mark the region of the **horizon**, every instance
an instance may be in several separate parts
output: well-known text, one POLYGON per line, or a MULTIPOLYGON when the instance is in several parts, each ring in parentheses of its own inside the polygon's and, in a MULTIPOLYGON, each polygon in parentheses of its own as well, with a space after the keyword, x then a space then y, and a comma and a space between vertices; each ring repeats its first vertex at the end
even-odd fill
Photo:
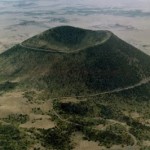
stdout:
POLYGON ((101 1, 97 0, 94 1, 90 0, 85 0, 81 1, 79 0, 71 2, 67 0, 51 0, 53 1, 45 0, 33 0, 32 2, 28 0, 25 1, 21 0, 0 0, 0 23, 1 21, 0 30, 0 50, 1 52, 6 50, 14 45, 23 41, 26 39, 55 26, 68 25, 96 30, 109 30, 111 31, 121 38, 126 41, 150 55, 150 32, 149 28, 150 24, 150 1, 146 0, 125 0, 104 0, 101 1))

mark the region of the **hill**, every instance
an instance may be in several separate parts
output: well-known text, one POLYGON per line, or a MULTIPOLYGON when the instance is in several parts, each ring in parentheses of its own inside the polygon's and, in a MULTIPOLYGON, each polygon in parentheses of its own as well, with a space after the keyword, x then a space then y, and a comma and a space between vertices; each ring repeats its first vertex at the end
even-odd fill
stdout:
POLYGON ((145 54, 139 50, 120 39, 112 33, 107 31, 91 31, 77 28, 73 27, 64 26, 62 27, 58 27, 49 30, 24 42, 20 45, 17 45, 0 55, 0 79, 2 80, 7 79, 12 80, 16 79, 19 80, 21 85, 33 87, 41 89, 46 87, 52 93, 56 93, 62 95, 78 95, 97 92, 110 90, 118 88, 125 87, 135 84, 146 78, 150 75, 150 57, 145 54), (48 44, 50 45, 40 46, 41 39, 45 39, 45 43, 48 43, 51 38, 53 40, 48 44), (46 48, 56 48, 56 46, 59 48, 57 50, 51 49, 46 48), (80 51, 79 49, 80 45, 82 45, 80 51), (87 38, 90 36, 91 34, 91 38, 87 38), (98 37, 100 40, 98 43, 98 37), (75 42, 75 47, 73 42, 73 41, 75 42), (95 43, 91 42, 95 40, 95 43), (65 34, 65 38, 63 38, 65 34), (53 43, 51 46, 51 42, 53 43))

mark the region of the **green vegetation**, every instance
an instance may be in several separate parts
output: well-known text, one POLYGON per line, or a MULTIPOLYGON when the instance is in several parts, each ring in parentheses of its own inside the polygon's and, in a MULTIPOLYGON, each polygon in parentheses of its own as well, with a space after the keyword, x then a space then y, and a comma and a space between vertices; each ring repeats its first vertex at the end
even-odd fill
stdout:
POLYGON ((101 105, 99 106, 100 110, 100 116, 104 117, 102 118, 111 119, 118 119, 123 116, 123 115, 119 109, 111 107, 112 106, 106 105, 101 105))
POLYGON ((23 136, 21 132, 15 127, 11 125, 1 125, 0 123, 0 149, 5 150, 27 150, 27 149, 29 142, 23 138, 23 136))
POLYGON ((54 128, 43 131, 43 134, 44 144, 46 147, 51 146, 55 149, 60 150, 67 150, 72 148, 71 142, 70 139, 71 133, 73 132, 71 126, 67 126, 69 125, 65 126, 63 128, 63 126, 60 128, 54 128))
POLYGON ((6 81, 8 82, 5 82, 1 84, 0 85, 0 91, 5 91, 5 92, 13 89, 18 85, 16 84, 18 83, 12 82, 6 81))
POLYGON ((150 126, 147 126, 143 125, 140 123, 134 120, 130 119, 130 124, 132 128, 130 130, 131 133, 136 136, 139 140, 139 141, 144 140, 149 140, 150 142, 150 126))
POLYGON ((32 112, 35 114, 43 114, 42 110, 38 107, 39 108, 32 108, 32 112))
POLYGON ((28 115, 18 114, 13 114, 9 115, 7 118, 3 118, 4 121, 12 124, 21 124, 25 123, 29 120, 29 116, 28 115))
POLYGON ((29 101, 28 102, 34 101, 33 100, 36 94, 34 91, 27 91, 23 94, 24 98, 25 98, 29 101))
POLYGON ((72 103, 60 103, 57 108, 59 110, 63 110, 65 112, 73 115, 74 114, 78 115, 85 116, 89 110, 88 111, 88 107, 87 104, 83 103, 74 104, 72 103))
POLYGON ((131 137, 125 132, 116 132, 116 130, 114 131, 110 129, 108 131, 108 129, 105 131, 100 131, 92 130, 88 128, 86 129, 84 129, 84 133, 85 135, 88 139, 89 140, 99 141, 101 145, 105 145, 107 147, 112 147, 110 146, 118 144, 125 145, 133 145, 133 141, 131 137))
MULTIPOLYGON (((133 90, 129 90, 129 91, 111 94, 102 95, 94 97, 87 97, 87 101, 82 101, 82 98, 80 98, 81 102, 77 103, 73 103, 69 102, 61 103, 61 100, 58 99, 54 101, 54 108, 60 116, 66 120, 79 125, 76 129, 79 131, 83 132, 88 140, 99 141, 101 145, 105 146, 110 147, 115 144, 120 144, 124 146, 129 145, 135 145, 135 138, 139 143, 143 140, 150 140, 149 138, 150 132, 149 134, 150 128, 145 125, 140 123, 138 119, 132 117, 131 113, 136 111, 141 116, 147 115, 146 119, 150 114, 149 109, 150 103, 148 99, 149 97, 149 90, 142 91, 140 95, 139 92, 140 88, 147 89, 149 88, 149 83, 143 86, 142 87, 138 87, 133 90), (94 127, 99 125, 103 126, 98 129, 94 127), (128 116, 123 112, 128 112, 129 114, 128 116), (135 97, 136 93, 140 96, 135 97), (127 97, 127 92, 129 94, 127 97), (100 129, 103 128, 103 130, 100 129)), ((66 121, 62 122, 58 124, 66 124, 66 121)), ((55 120, 59 120, 56 116, 55 120)))
POLYGON ((150 150, 150 146, 145 146, 140 149, 141 150, 150 150))

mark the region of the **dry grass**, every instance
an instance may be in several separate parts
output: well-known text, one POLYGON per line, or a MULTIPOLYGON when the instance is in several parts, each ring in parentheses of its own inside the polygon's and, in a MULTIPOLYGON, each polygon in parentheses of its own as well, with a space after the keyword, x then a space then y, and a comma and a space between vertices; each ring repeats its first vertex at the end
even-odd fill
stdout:
POLYGON ((0 118, 7 118, 9 115, 14 114, 27 114, 29 117, 29 121, 25 123, 20 125, 20 127, 25 128, 42 128, 46 129, 51 128, 55 126, 54 122, 51 120, 50 116, 47 115, 48 111, 52 109, 52 105, 51 101, 47 101, 42 103, 36 104, 38 103, 29 103, 27 99, 23 97, 23 92, 19 92, 13 91, 15 92, 10 92, 5 94, 1 96, 0 97, 0 118), (37 114, 33 112, 34 107, 35 108, 40 108, 42 114, 37 114))
POLYGON ((96 142, 85 140, 83 138, 83 134, 79 132, 77 132, 72 136, 72 140, 74 144, 74 149, 72 150, 85 150, 83 149, 90 150, 100 150, 103 148, 97 144, 99 143, 97 142, 96 142))
POLYGON ((145 146, 150 146, 150 141, 143 141, 142 145, 145 146))
POLYGON ((23 92, 12 92, 10 93, 5 94, 2 96, 0 96, 0 118, 6 117, 11 114, 29 114, 30 112, 30 108, 27 103, 25 98, 23 98, 22 93, 23 92))
POLYGON ((30 114, 30 120, 24 124, 21 124, 20 127, 23 128, 34 128, 43 129, 47 129, 55 127, 55 125, 53 121, 52 122, 50 116, 46 115, 40 115, 30 114))
MULTIPOLYGON (((69 97, 61 99, 60 98, 60 102, 63 103, 70 103, 68 102, 73 103, 80 103, 82 101, 81 100, 79 100, 73 97, 69 97)), ((84 101, 86 101, 86 99, 82 99, 83 102, 84 101)))

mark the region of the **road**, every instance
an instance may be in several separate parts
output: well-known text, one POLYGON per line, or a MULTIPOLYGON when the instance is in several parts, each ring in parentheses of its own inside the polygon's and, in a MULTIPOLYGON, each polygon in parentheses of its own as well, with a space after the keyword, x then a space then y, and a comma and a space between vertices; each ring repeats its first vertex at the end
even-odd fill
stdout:
POLYGON ((137 140, 135 136, 129 132, 129 128, 130 129, 127 125, 126 123, 120 122, 116 120, 111 119, 107 119, 107 121, 111 122, 112 124, 109 125, 119 124, 125 127, 126 129, 126 133, 133 139, 133 143, 135 143, 131 146, 133 147, 137 146, 137 140))
MULTIPOLYGON (((135 136, 129 132, 129 128, 128 128, 121 122, 115 120, 109 119, 106 120, 109 122, 110 122, 112 123, 107 125, 103 127, 102 126, 100 130, 104 130, 105 129, 109 126, 113 125, 118 124, 125 126, 126 130, 126 132, 132 139, 134 144, 132 146, 128 146, 129 150, 131 147, 131 149, 137 146, 137 140, 135 136)), ((57 118, 63 122, 71 124, 82 127, 83 127, 85 126, 74 122, 68 121, 67 119, 63 119, 53 108, 52 112, 57 118)))
POLYGON ((102 92, 101 92, 94 94, 87 95, 75 96, 61 97, 53 98, 53 100, 56 99, 60 99, 75 98, 80 98, 93 97, 101 95, 110 94, 117 93, 133 89, 141 86, 146 84, 150 82, 150 77, 148 77, 144 79, 137 83, 133 85, 121 88, 118 88, 113 90, 102 92))

